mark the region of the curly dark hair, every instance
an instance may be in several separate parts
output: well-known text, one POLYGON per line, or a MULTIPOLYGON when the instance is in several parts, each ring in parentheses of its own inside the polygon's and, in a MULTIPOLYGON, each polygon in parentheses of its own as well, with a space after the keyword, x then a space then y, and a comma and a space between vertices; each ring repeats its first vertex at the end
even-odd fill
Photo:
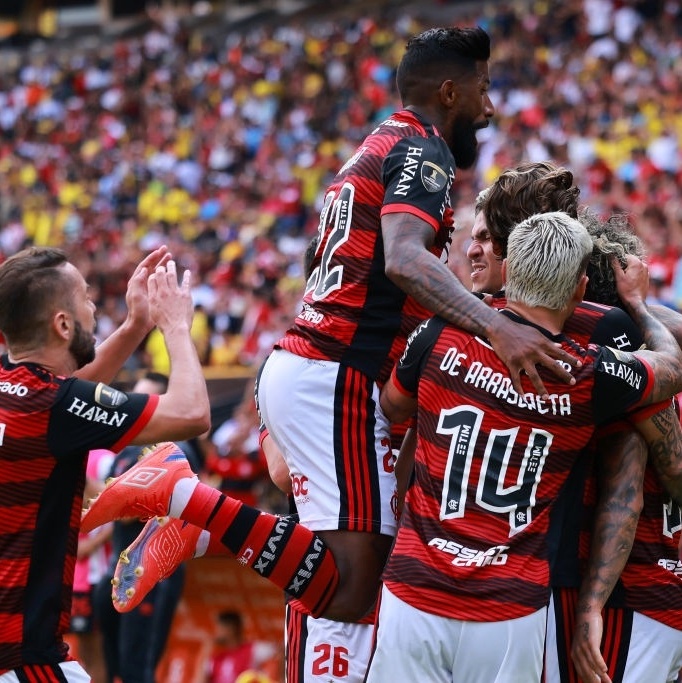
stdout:
POLYGON ((645 252, 644 247, 625 214, 614 214, 603 221, 593 210, 584 209, 580 212, 579 219, 585 226, 593 240, 593 251, 588 265, 587 272, 589 279, 584 299, 594 302, 624 308, 616 290, 615 277, 610 260, 614 255, 625 265, 625 255, 633 255, 643 259, 645 252))
POLYGON ((581 191, 573 183, 573 174, 567 169, 546 161, 525 163, 503 172, 490 187, 482 200, 482 207, 489 232, 502 257, 506 257, 508 237, 514 226, 534 214, 561 211, 574 218, 578 218, 578 197, 581 191))

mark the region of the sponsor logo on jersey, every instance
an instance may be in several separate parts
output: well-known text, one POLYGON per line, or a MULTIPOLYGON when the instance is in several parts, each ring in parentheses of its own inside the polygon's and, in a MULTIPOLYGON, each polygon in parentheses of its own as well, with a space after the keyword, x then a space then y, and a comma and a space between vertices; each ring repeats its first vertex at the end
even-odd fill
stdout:
POLYGON ((127 402, 128 398, 126 394, 100 382, 96 387, 95 392, 95 401, 99 404, 106 407, 113 408, 127 402))
POLYGON ((400 359, 400 362, 403 362, 407 354, 408 349, 410 345, 413 341, 423 330, 427 329, 430 319, 426 319, 426 320, 420 323, 409 335, 407 339, 405 351, 403 353, 400 359))
POLYGON ((421 167, 421 178, 424 188, 430 193, 441 191, 445 186, 448 180, 448 176, 444 170, 432 162, 426 160, 421 167))
POLYGON ((299 507, 310 502, 309 491, 309 480, 307 476, 303 475, 292 475, 291 477, 292 489, 297 507, 299 507))
POLYGON ((125 421, 130 416, 126 413, 106 410, 74 396, 71 404, 66 411, 86 421, 99 423, 114 427, 121 427, 125 421))
MULTIPOLYGON (((388 119, 381 123, 379 127, 383 126, 396 127, 407 127, 411 125, 410 123, 404 122, 399 121, 394 119, 388 119)), ((378 128, 374 130, 378 130, 378 128)))
POLYGON ((304 302, 301 311, 297 317, 304 321, 309 322, 315 325, 320 324, 324 318, 324 314, 318 311, 309 304, 304 302))
POLYGON ((400 178, 394 192, 395 195, 403 196, 407 196, 411 186, 412 182, 416 176, 420 161, 420 158, 423 152, 423 147, 410 146, 407 151, 400 178))
POLYGON ((13 383, 5 381, 1 381, 0 384, 0 393, 3 393, 11 395, 15 395, 19 397, 25 397, 28 393, 28 389, 23 384, 19 383, 13 383))
MULTIPOLYGON (((440 217, 442 221, 445 216, 446 209, 451 209, 451 200, 450 193, 452 185, 455 179, 455 171, 453 167, 451 167, 448 174, 448 181, 446 189, 445 189, 443 201, 440 208, 440 217)), ((450 237, 447 239, 450 240, 450 237)))
POLYGON ((238 563, 244 566, 248 564, 249 561, 252 557, 254 553, 253 549, 251 547, 247 547, 240 557, 237 559, 238 563))
POLYGON ((620 350, 629 350, 633 348, 633 345, 627 334, 628 333, 624 333, 616 337, 612 337, 613 346, 620 350))
POLYGON ((666 558, 660 558, 657 562, 658 566, 660 566, 669 571, 679 578, 682 578, 682 563, 678 560, 674 560, 666 558))
POLYGON ((470 567, 473 566, 482 567, 492 565, 503 565, 507 563, 509 546, 504 545, 494 546, 484 550, 472 549, 452 540, 436 537, 429 541, 428 546, 433 547, 447 554, 453 555, 454 559, 450 562, 454 566, 470 567))
POLYGON ((615 349, 608 347, 619 362, 609 362, 602 360, 599 367, 600 371, 623 380, 629 385, 636 389, 640 389, 644 378, 641 373, 636 371, 632 366, 627 363, 627 356, 615 349))

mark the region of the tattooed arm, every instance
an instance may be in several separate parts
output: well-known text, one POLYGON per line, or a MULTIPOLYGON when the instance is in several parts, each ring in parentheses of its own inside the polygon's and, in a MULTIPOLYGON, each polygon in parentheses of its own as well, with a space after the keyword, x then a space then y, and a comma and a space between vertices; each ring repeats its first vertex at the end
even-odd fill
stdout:
POLYGON ((576 366, 578 361, 532 327, 515 323, 488 306, 470 293, 448 267, 430 251, 436 235, 430 224, 410 214, 394 213, 382 216, 382 228, 386 275, 396 285, 430 311, 472 334, 487 338, 500 358, 509 369, 515 391, 522 393, 521 374, 525 373, 540 395, 546 395, 546 390, 537 371, 536 365, 546 366, 564 382, 574 384, 573 378, 556 360, 576 366))
POLYGON ((642 422, 636 424, 637 429, 646 441, 650 459, 657 472, 660 481, 676 503, 682 505, 682 428, 675 407, 671 405, 642 422))
POLYGON ((634 431, 625 431, 612 434, 600 441, 597 448, 596 465, 600 493, 592 530, 590 554, 576 609, 576 624, 573 638, 571 655, 580 678, 585 681, 599 680, 603 683, 610 683, 606 665, 600 650, 603 625, 601 612, 623 569, 631 551, 637 524, 643 505, 643 479, 647 456, 647 449, 643 439, 634 431))
POLYGON ((646 297, 648 290, 648 270, 646 264, 632 255, 626 257, 627 261, 626 268, 622 268, 618 260, 614 258, 612 262, 618 292, 627 310, 642 331, 647 350, 636 351, 635 355, 642 358, 652 367, 655 378, 653 389, 646 402, 652 403, 671 398, 682 390, 682 350, 674 337, 663 322, 652 315, 646 304, 646 297))
MULTIPOLYGON (((648 271, 646 265, 634 256, 628 256, 626 270, 622 268, 616 259, 612 262, 618 292, 633 318, 642 329, 646 346, 650 351, 636 351, 636 355, 647 361, 653 370, 655 378, 653 390, 647 400, 652 403, 669 399, 682 391, 682 350, 675 337, 669 330, 668 325, 678 335, 682 330, 679 317, 663 314, 657 307, 656 312, 661 319, 652 315, 645 302, 648 285, 648 271)), ((676 502, 682 502, 682 431, 675 409, 671 406, 635 426, 647 442, 651 459, 663 484, 676 502)))
POLYGON ((678 345, 682 346, 682 314, 665 306, 659 305, 650 305, 649 309, 654 316, 671 332, 677 341, 678 345))

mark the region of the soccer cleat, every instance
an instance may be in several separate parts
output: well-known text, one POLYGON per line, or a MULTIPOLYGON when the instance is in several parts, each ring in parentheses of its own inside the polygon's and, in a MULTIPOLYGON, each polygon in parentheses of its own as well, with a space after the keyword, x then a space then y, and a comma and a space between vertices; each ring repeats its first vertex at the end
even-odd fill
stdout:
POLYGON ((155 517, 150 519, 133 543, 120 553, 112 582, 112 601, 115 609, 119 612, 128 612, 137 606, 159 581, 171 575, 181 563, 193 557, 196 549, 196 545, 202 530, 198 527, 181 520, 165 517, 155 517))
POLYGON ((93 500, 81 518, 81 531, 87 532, 107 522, 126 517, 148 518, 167 515, 174 486, 182 478, 197 478, 191 469, 183 451, 173 442, 164 442, 157 445, 132 467, 120 476, 109 481, 100 494, 93 500))

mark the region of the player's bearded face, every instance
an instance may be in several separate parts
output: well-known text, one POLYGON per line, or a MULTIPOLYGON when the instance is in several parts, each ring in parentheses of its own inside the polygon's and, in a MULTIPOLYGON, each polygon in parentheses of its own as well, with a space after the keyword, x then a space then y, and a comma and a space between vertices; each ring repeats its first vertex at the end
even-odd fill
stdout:
POLYGON ((75 320, 74 334, 69 347, 69 351, 75 360, 78 368, 82 367, 93 361, 95 357, 95 340, 92 334, 87 333, 79 322, 75 320))
POLYGON ((455 122, 453 128, 452 142, 450 148, 455 160, 456 167, 462 169, 470 168, 475 162, 477 157, 478 147, 476 136, 477 127, 467 117, 459 116, 455 122))

